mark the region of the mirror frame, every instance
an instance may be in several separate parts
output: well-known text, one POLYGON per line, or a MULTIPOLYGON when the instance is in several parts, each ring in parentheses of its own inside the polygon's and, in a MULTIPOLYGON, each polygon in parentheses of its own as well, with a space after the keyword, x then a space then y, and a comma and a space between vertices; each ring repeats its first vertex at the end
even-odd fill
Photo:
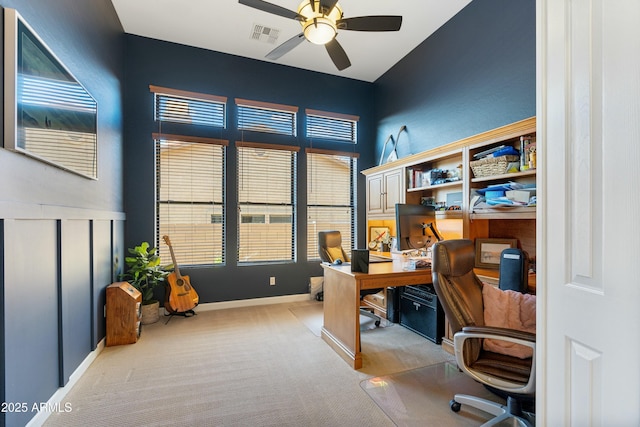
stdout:
POLYGON ((97 102, 18 13, 15 9, 4 8, 5 35, 4 66, 5 112, 4 148, 23 154, 90 179, 98 179, 97 102))

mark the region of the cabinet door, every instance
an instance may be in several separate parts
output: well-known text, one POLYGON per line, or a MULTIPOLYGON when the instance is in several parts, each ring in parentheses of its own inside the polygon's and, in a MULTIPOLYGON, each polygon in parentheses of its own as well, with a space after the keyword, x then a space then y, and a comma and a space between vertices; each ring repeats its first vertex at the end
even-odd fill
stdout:
POLYGON ((383 192, 384 194, 383 185, 383 174, 375 174, 367 177, 367 214, 378 214, 383 213, 383 192))
POLYGON ((398 203, 403 203, 404 199, 401 170, 389 171, 384 176, 384 195, 383 202, 384 204, 383 209, 385 213, 395 213, 395 205, 398 203))

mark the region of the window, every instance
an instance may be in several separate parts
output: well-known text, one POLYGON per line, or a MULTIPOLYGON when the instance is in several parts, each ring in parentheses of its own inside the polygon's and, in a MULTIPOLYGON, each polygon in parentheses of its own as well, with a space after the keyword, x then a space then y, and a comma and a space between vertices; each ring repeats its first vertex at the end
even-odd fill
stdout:
POLYGON ((331 139, 353 143, 357 143, 357 124, 360 117, 350 115, 307 109, 306 112, 307 123, 306 128, 306 134, 308 138, 331 139))
POLYGON ((357 154, 334 152, 309 148, 306 152, 307 160, 307 246, 309 260, 320 258, 317 250, 318 232, 325 230, 337 230, 341 232, 343 247, 348 253, 355 242, 355 204, 356 196, 355 192, 357 175, 357 154))
POLYGON ((235 99, 238 106, 238 130, 251 131, 270 133, 292 136, 296 136, 296 123, 297 107, 284 105, 239 99, 235 99))
POLYGON ((226 124, 226 97, 196 93, 154 86, 150 86, 151 91, 155 93, 155 120, 178 123, 209 126, 224 128, 226 124))
POLYGON ((245 224, 252 223, 258 223, 265 224, 266 222, 266 217, 265 215, 253 214, 244 214, 242 215, 241 216, 241 223, 245 224))
MULTIPOLYGON (((205 138, 198 138, 174 135, 154 134, 156 146, 156 221, 158 241, 167 234, 170 238, 178 264, 190 265, 224 264, 224 244, 225 156, 227 141, 205 138)), ((159 253, 164 263, 169 264, 171 259, 168 247, 160 243, 159 253)))
POLYGON ((293 219, 291 215, 283 215, 273 214, 269 216, 269 223, 273 224, 278 223, 292 223, 293 219))
POLYGON ((296 173, 298 147, 242 142, 237 142, 238 158, 238 259, 240 263, 283 261, 295 260, 296 173), (282 221, 286 217, 289 221, 282 221))

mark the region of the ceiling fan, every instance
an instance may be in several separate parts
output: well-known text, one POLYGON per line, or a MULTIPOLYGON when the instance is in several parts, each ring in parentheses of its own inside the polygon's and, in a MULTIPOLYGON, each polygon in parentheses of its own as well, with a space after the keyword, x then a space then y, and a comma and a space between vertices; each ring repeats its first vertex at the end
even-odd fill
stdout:
POLYGON ((337 30, 366 31, 397 31, 401 28, 402 17, 385 15, 375 16, 365 16, 349 18, 343 18, 342 9, 337 0, 304 0, 298 7, 297 12, 285 8, 262 0, 239 0, 239 3, 269 13, 299 21, 302 27, 303 32, 286 41, 267 54, 266 58, 276 60, 297 46, 305 39, 315 44, 324 45, 335 66, 341 71, 349 67, 351 63, 345 51, 336 39, 337 30))

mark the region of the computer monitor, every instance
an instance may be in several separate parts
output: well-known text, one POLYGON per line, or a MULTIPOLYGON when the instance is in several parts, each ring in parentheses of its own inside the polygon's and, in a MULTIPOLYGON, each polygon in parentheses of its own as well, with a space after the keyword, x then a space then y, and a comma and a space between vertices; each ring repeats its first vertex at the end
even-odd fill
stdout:
POLYGON ((438 241, 443 240, 435 228, 435 208, 431 206, 404 204, 396 204, 396 234, 399 250, 413 250, 426 249, 438 241))

